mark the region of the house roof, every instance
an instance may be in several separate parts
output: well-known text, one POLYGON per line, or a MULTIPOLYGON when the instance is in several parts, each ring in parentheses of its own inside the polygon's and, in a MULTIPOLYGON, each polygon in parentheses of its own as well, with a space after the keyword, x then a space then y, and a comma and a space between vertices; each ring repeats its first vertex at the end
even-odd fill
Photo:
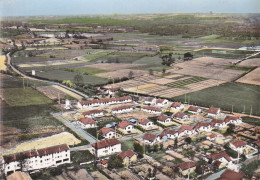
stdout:
POLYGON ((223 157, 228 161, 231 161, 231 159, 229 155, 224 151, 220 152, 219 152, 208 155, 207 156, 208 159, 217 160, 223 157))
POLYGON ((6 177, 6 180, 32 180, 29 174, 24 172, 17 171, 12 174, 6 177))
POLYGON ((212 127, 216 126, 214 125, 218 123, 221 124, 226 123, 222 120, 216 119, 213 119, 210 123, 210 124, 212 127))
POLYGON ((201 127, 207 127, 211 125, 208 123, 203 122, 199 122, 192 128, 196 130, 200 128, 201 127))
POLYGON ((145 135, 144 133, 143 139, 146 140, 153 142, 157 137, 158 136, 153 134, 147 133, 145 135))
POLYGON ((99 110, 95 109, 97 110, 92 110, 83 112, 82 114, 84 115, 88 115, 100 113, 103 111, 99 110))
POLYGON ((100 134, 104 136, 105 135, 110 132, 115 132, 115 130, 111 128, 105 127, 101 128, 98 132, 100 134))
POLYGON ((97 99, 84 101, 80 101, 80 104, 83 105, 98 103, 106 103, 114 101, 122 101, 130 99, 132 99, 131 96, 122 96, 124 97, 111 98, 101 99, 97 99))
POLYGON ((190 111, 197 112, 199 108, 200 107, 194 106, 189 106, 188 111, 190 111))
POLYGON ((243 173, 239 173, 229 169, 228 169, 216 180, 241 180, 245 175, 243 173))
POLYGON ((44 155, 56 153, 64 151, 69 150, 69 148, 67 144, 62 144, 64 145, 59 145, 46 148, 37 150, 39 154, 39 156, 44 156, 44 155))
POLYGON ((208 113, 213 114, 217 114, 220 109, 219 108, 211 107, 208 109, 208 113))
POLYGON ((124 157, 129 157, 130 158, 135 154, 132 150, 128 149, 127 151, 123 152, 121 152, 118 156, 122 159, 126 158, 124 157))
POLYGON ((174 108, 179 107, 180 107, 182 103, 180 102, 173 102, 171 105, 171 107, 176 107, 174 108))
POLYGON ((106 165, 108 163, 107 160, 103 159, 99 162, 103 165, 106 165))
POLYGON ((118 91, 122 88, 118 87, 114 87, 116 88, 110 88, 109 91, 114 92, 118 91))
POLYGON ((144 106, 141 108, 149 110, 154 111, 160 112, 161 111, 160 108, 151 106, 144 106))
POLYGON ((164 101, 164 99, 157 99, 156 102, 156 104, 161 103, 165 102, 164 101))
POLYGON ((126 121, 123 121, 121 122, 117 125, 118 127, 123 129, 128 126, 132 124, 126 121))
POLYGON ((227 123, 231 120, 236 120, 234 121, 238 120, 239 117, 235 116, 231 116, 227 115, 224 120, 225 123, 227 123))
POLYGON ((93 119, 85 117, 86 118, 81 118, 78 120, 84 124, 95 124, 96 123, 93 119))
POLYGON ((238 148, 247 144, 246 142, 242 141, 238 140, 240 141, 236 141, 231 144, 233 145, 237 148, 238 148))
POLYGON ((190 162, 185 162, 175 165, 174 168, 177 167, 181 168, 182 172, 183 171, 190 168, 194 167, 198 164, 197 163, 192 161, 190 162))
POLYGON ((182 125, 179 129, 178 132, 179 134, 185 131, 186 130, 192 131, 194 129, 191 127, 186 125, 182 125))
POLYGON ((155 99, 152 97, 149 97, 145 98, 145 101, 151 102, 155 99))
POLYGON ((137 123, 144 125, 145 125, 150 122, 152 122, 148 119, 144 118, 140 119, 139 119, 137 123))
POLYGON ((163 122, 167 119, 169 118, 169 117, 163 114, 159 116, 158 115, 157 120, 163 122))
POLYGON ((186 114, 182 112, 178 112, 174 114, 174 117, 181 118, 183 118, 186 114))
POLYGON ((92 143, 91 146, 96 149, 101 149, 106 147, 113 146, 118 144, 122 144, 121 143, 119 140, 115 139, 108 139, 106 140, 99 141, 95 143, 92 143))
POLYGON ((176 134, 176 131, 169 129, 164 129, 160 135, 160 139, 161 138, 167 135, 167 134, 171 134, 172 135, 176 134))
POLYGON ((211 137, 211 139, 216 137, 218 135, 214 134, 212 134, 208 136, 210 139, 211 137))
POLYGON ((254 143, 258 146, 260 147, 260 140, 256 141, 254 143))
POLYGON ((117 107, 112 109, 112 111, 116 111, 124 109, 128 109, 132 107, 131 105, 125 105, 123 106, 117 107))

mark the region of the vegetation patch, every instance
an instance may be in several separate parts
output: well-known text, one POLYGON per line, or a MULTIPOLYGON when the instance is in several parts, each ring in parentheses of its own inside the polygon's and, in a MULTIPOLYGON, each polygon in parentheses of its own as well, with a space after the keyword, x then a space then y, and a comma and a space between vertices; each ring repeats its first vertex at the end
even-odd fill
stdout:
POLYGON ((260 119, 247 116, 243 116, 245 117, 242 117, 242 121, 249 124, 256 126, 260 126, 260 119))
POLYGON ((182 80, 180 80, 172 83, 166 84, 167 86, 177 88, 188 88, 188 87, 184 85, 186 85, 202 81, 207 80, 206 78, 200 77, 193 77, 188 79, 182 80))

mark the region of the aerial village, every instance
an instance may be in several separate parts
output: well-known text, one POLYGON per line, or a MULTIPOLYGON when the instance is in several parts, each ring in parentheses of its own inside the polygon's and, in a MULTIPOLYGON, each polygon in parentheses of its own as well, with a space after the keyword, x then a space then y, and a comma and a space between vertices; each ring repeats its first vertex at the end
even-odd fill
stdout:
POLYGON ((197 44, 180 49, 172 49, 168 46, 136 39, 121 40, 113 36, 140 32, 132 27, 108 26, 84 26, 66 24, 37 26, 33 24, 21 24, 11 21, 2 23, 2 32, 20 32, 12 38, 1 38, 0 46, 5 55, 1 56, 1 79, 3 83, 1 90, 1 109, 4 113, 4 121, 1 131, 3 137, 1 159, 1 172, 4 178, 12 180, 21 177, 30 179, 100 179, 132 180, 151 179, 167 180, 174 179, 230 179, 235 180, 259 178, 260 132, 259 126, 253 124, 259 122, 259 111, 257 91, 260 82, 254 78, 259 65, 249 66, 251 62, 257 63, 257 59, 250 58, 259 56, 259 49, 234 50, 222 49, 209 49, 197 44), (247 93, 247 88, 253 88, 252 92, 257 94, 252 108, 251 99, 247 107, 242 103, 227 104, 231 95, 238 96, 233 90, 241 91, 241 100, 247 93), (227 88, 225 92, 219 90, 210 92, 204 99, 205 105, 192 99, 190 93, 221 87, 227 88), (227 57, 231 51, 242 53, 244 58, 225 59, 213 56, 219 54, 227 57), (173 56, 177 60, 166 66, 164 60, 173 56), (224 100, 211 98, 215 93, 222 93, 224 100), (229 105, 223 109, 213 102, 219 101, 229 105), (168 51, 177 51, 182 54, 168 56, 168 51), (149 59, 155 59, 156 63, 152 66, 149 59), (144 64, 132 63, 138 60, 144 64), (204 56, 205 51, 210 54, 204 56), (243 111, 237 109, 238 105, 243 111), (223 96, 226 92, 229 96, 223 96))

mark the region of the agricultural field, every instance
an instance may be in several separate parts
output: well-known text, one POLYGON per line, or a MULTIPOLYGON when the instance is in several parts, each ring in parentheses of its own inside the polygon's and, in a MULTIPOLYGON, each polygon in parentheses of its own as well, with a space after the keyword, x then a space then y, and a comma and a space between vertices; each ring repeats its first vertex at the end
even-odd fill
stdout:
POLYGON ((109 63, 133 63, 133 62, 138 60, 143 57, 145 56, 141 54, 129 53, 121 53, 115 52, 113 53, 102 57, 97 59, 96 61, 98 62, 109 63))
POLYGON ((259 106, 260 108, 260 102, 255 100, 259 98, 260 86, 251 85, 239 83, 233 83, 229 82, 210 88, 204 89, 200 91, 195 92, 173 98, 174 101, 178 101, 185 102, 185 100, 189 99, 189 103, 206 107, 215 106, 213 107, 218 107, 224 110, 231 111, 237 112, 239 113, 244 112, 248 114, 260 115, 259 106))
POLYGON ((113 71, 123 69, 135 68, 140 66, 142 65, 131 64, 111 63, 96 63, 98 64, 94 64, 83 66, 90 69, 100 69, 106 71, 113 71))
POLYGON ((184 80, 178 80, 178 81, 167 84, 166 85, 170 87, 177 88, 189 88, 185 85, 187 85, 195 83, 206 80, 208 79, 201 77, 192 77, 184 80))
POLYGON ((256 85, 260 85, 260 75, 259 77, 260 71, 260 67, 257 68, 247 74, 236 81, 237 82, 249 84, 256 85))
POLYGON ((57 88, 56 88, 53 86, 40 86, 36 88, 37 90, 49 98, 49 99, 54 100, 58 100, 59 98, 62 99, 66 98, 71 99, 72 97, 68 95, 65 94, 67 93, 65 93, 57 88))
POLYGON ((103 78, 116 79, 120 78, 119 79, 127 77, 126 78, 130 77, 129 76, 130 71, 131 72, 133 73, 132 76, 135 77, 144 76, 142 75, 148 74, 148 72, 143 70, 127 69, 120 69, 122 70, 110 71, 112 72, 102 73, 97 74, 95 75, 103 78))
POLYGON ((160 64, 162 63, 162 59, 157 55, 158 56, 148 57, 144 57, 132 63, 135 64, 140 64, 144 65, 140 67, 137 69, 143 70, 147 70, 151 69, 155 71, 162 71, 162 69, 170 69, 171 67, 164 65, 160 64))
POLYGON ((239 65, 244 66, 256 66, 260 67, 260 58, 252 58, 254 59, 249 59, 245 60, 240 63, 239 64, 239 65))
POLYGON ((6 57, 4 56, 0 56, 0 70, 4 70, 5 72, 6 68, 5 61, 6 57))

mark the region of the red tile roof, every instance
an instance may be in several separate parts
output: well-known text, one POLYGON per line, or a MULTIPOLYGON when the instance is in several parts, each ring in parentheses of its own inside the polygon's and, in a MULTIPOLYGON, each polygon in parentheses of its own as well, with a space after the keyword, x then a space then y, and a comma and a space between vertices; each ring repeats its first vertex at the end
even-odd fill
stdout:
POLYGON ((163 122, 167 119, 169 118, 169 117, 163 114, 159 116, 158 115, 157 120, 163 122))
POLYGON ((174 108, 179 107, 180 107, 182 103, 180 102, 173 102, 171 105, 171 107, 176 107, 174 108))
POLYGON ((187 170, 187 169, 195 167, 197 164, 198 163, 192 161, 190 162, 185 162, 178 164, 172 167, 175 167, 173 168, 177 167, 181 168, 182 171, 187 170))
POLYGON ((111 128, 105 127, 104 127, 97 132, 102 135, 103 136, 104 136, 108 133, 111 132, 115 132, 115 130, 111 128))
POLYGON ((176 112, 178 113, 174 114, 174 117, 181 118, 183 118, 186 114, 182 112, 176 112))
POLYGON ((160 134, 160 138, 161 138, 165 136, 168 134, 175 135, 176 133, 176 131, 169 129, 164 129, 162 133, 160 134))
POLYGON ((103 165, 106 165, 108 163, 107 160, 104 159, 99 162, 103 165))
POLYGON ((59 145, 46 148, 37 150, 39 154, 39 156, 43 156, 48 154, 52 154, 64 151, 69 150, 69 148, 67 144, 62 144, 64 145, 59 145))
POLYGON ((148 106, 144 106, 141 108, 153 111, 161 112, 161 109, 157 107, 148 106))
POLYGON ((238 148, 242 146, 245 146, 247 143, 243 141, 236 141, 232 143, 236 148, 238 148))
POLYGON ((116 111, 124 109, 128 109, 132 107, 131 105, 125 105, 123 106, 117 107, 112 109, 112 111, 116 111))
POLYGON ((221 124, 226 123, 222 120, 216 119, 213 119, 210 123, 210 124, 212 127, 216 126, 214 125, 218 123, 221 124))
POLYGON ((123 121, 121 122, 117 125, 118 127, 123 129, 127 127, 129 125, 130 125, 132 124, 126 121, 123 121))
POLYGON ((157 99, 156 102, 156 104, 161 103, 163 103, 164 99, 157 99))
POLYGON ((200 107, 193 106, 189 106, 188 111, 190 111, 197 112, 199 108, 200 107))
POLYGON ((245 175, 243 173, 239 173, 231 170, 229 169, 228 169, 216 180, 241 180, 245 175))
POLYGON ((158 136, 153 134, 147 133, 145 135, 144 133, 143 139, 146 140, 153 142, 157 137, 158 136))
POLYGON ((148 97, 144 99, 146 100, 144 101, 147 101, 152 102, 154 98, 152 97, 148 97))
POLYGON ((195 130, 199 129, 201 127, 207 127, 211 125, 209 123, 199 122, 194 126, 193 130, 194 128, 195 130))
POLYGON ((92 143, 91 146, 96 149, 101 149, 106 147, 113 146, 118 144, 122 144, 121 143, 119 140, 115 139, 108 139, 106 140, 99 141, 95 143, 92 143))
POLYGON ((4 162, 7 163, 13 162, 16 161, 21 161, 25 159, 37 156, 38 154, 37 150, 33 150, 31 151, 23 152, 15 154, 7 155, 3 156, 4 162))
POLYGON ((81 114, 85 115, 88 115, 101 113, 103 111, 99 110, 89 110, 91 111, 86 111, 81 114))
POLYGON ((211 139, 216 137, 218 135, 214 134, 212 134, 208 136, 210 139, 211 137, 211 139))
POLYGON ((239 117, 235 116, 229 116, 229 115, 225 117, 224 122, 227 123, 231 120, 236 120, 234 121, 238 120, 239 117))
POLYGON ((208 109, 208 113, 215 114, 217 114, 220 109, 219 108, 211 107, 208 109))
POLYGON ((151 122, 151 121, 145 118, 141 119, 140 119, 136 122, 139 124, 145 125, 150 122, 151 122))
POLYGON ((96 122, 92 119, 85 117, 86 118, 81 118, 78 120, 84 124, 95 124, 96 122))
POLYGON ((191 131, 194 129, 192 127, 185 125, 183 125, 179 128, 178 133, 179 134, 185 131, 186 130, 191 131))
POLYGON ((128 149, 127 151, 123 152, 121 152, 118 156, 122 159, 124 159, 126 157, 130 158, 135 154, 132 150, 128 149))
POLYGON ((83 105, 88 105, 98 103, 106 103, 114 101, 122 101, 130 99, 132 99, 131 96, 125 96, 121 97, 113 98, 101 99, 97 99, 85 101, 81 101, 80 104, 83 105))
POLYGON ((219 152, 208 155, 207 156, 208 159, 217 160, 223 157, 228 161, 231 161, 231 159, 229 155, 224 151, 220 152, 219 152))

